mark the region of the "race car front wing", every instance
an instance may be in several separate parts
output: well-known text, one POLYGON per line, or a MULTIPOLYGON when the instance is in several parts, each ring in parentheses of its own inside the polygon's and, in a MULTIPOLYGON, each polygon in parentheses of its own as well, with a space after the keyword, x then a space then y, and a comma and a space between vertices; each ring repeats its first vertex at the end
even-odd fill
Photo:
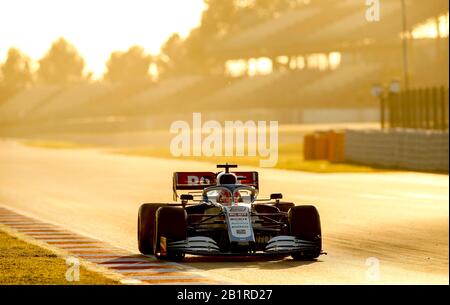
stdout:
MULTIPOLYGON (((302 240, 292 236, 286 236, 283 235, 274 237, 268 241, 264 251, 261 251, 249 253, 246 255, 280 255, 317 250, 320 246, 320 242, 317 242, 302 240)), ((239 253, 221 252, 216 242, 212 238, 201 236, 197 236, 195 237, 188 237, 186 240, 173 242, 169 242, 167 246, 169 251, 179 252, 188 254, 207 255, 245 255, 247 254, 239 253)))

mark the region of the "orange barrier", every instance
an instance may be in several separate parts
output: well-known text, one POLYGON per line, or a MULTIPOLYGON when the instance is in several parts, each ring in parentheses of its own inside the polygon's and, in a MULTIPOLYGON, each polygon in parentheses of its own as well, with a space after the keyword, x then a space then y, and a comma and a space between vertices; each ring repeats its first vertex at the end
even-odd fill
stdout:
POLYGON ((314 135, 312 134, 306 134, 304 137, 304 147, 303 151, 304 155, 304 160, 313 160, 314 158, 314 135))
POLYGON ((337 135, 335 132, 331 131, 328 135, 328 143, 329 141, 327 156, 327 160, 334 162, 337 158, 337 135))
POLYGON ((345 134, 342 132, 337 132, 333 131, 329 133, 329 144, 328 157, 327 159, 332 162, 343 162, 344 160, 344 148, 345 134))
POLYGON ((345 132, 343 131, 341 131, 337 133, 337 154, 337 158, 336 162, 344 162, 345 160, 345 132))
POLYGON ((328 132, 317 132, 312 134, 308 134, 304 136, 304 160, 327 160, 331 162, 344 162, 344 149, 345 133, 341 131, 330 131, 328 132))
POLYGON ((317 160, 322 160, 327 159, 328 155, 328 142, 329 144, 328 136, 329 138, 328 133, 317 133, 315 139, 314 148, 315 146, 315 152, 314 159, 317 160))

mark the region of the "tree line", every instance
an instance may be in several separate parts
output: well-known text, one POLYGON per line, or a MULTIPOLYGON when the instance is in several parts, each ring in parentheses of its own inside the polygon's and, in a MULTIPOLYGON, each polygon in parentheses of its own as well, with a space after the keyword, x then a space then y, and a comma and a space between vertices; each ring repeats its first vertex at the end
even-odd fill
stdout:
MULTIPOLYGON (((74 46, 63 38, 59 38, 51 46, 48 52, 39 60, 37 69, 32 69, 33 62, 29 57, 16 48, 9 48, 5 62, 0 67, 0 101, 8 98, 32 84, 61 85, 65 85, 83 82, 89 82, 92 78, 92 73, 85 71, 85 61, 74 46)), ((122 82, 150 81, 150 76, 148 72, 150 65, 153 61, 153 57, 145 52, 143 48, 139 46, 133 46, 126 52, 116 51, 111 54, 106 64, 106 71, 102 79, 115 83, 122 82)))
MULTIPOLYGON (((207 7, 203 13, 200 26, 192 30, 185 39, 174 33, 162 46, 160 53, 156 56, 148 55, 141 46, 133 46, 125 52, 117 51, 113 52, 106 63, 106 71, 103 76, 104 80, 116 83, 125 83, 150 81, 149 68, 153 63, 157 67, 159 78, 163 78, 183 74, 210 73, 214 71, 222 72, 224 60, 210 52, 210 48, 225 37, 238 33, 261 21, 273 18, 285 10, 302 4, 305 0, 204 0, 207 7)), ((29 57, 16 48, 9 49, 6 60, 0 67, 0 102, 19 92, 31 84, 40 84, 63 85, 90 81, 93 74, 85 71, 85 61, 74 46, 63 38, 59 38, 51 46, 48 52, 39 60, 37 69, 32 69, 33 63, 29 57)))

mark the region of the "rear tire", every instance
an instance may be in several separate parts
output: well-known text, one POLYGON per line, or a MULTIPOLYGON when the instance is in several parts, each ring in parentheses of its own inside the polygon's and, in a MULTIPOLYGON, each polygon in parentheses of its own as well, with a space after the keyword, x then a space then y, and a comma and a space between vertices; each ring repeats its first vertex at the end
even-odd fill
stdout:
POLYGON ((178 252, 172 252, 166 248, 166 253, 161 253, 161 238, 164 237, 167 242, 186 240, 187 236, 187 214, 184 208, 176 207, 170 207, 166 206, 158 209, 156 213, 156 219, 154 241, 154 245, 153 247, 155 256, 159 259, 164 259, 177 261, 181 261, 184 257, 184 253, 178 252))
POLYGON ((314 206, 295 206, 290 209, 288 214, 288 218, 290 227, 290 234, 295 237, 303 240, 314 242, 318 245, 315 249, 296 253, 292 254, 292 257, 296 260, 304 260, 315 259, 321 254, 322 246, 321 229, 320 218, 319 214, 317 210, 314 206))
POLYGON ((291 202, 279 202, 274 205, 282 212, 289 212, 290 209, 295 206, 295 204, 291 202))
POLYGON ((144 204, 139 208, 138 217, 138 226, 137 230, 138 240, 138 246, 139 250, 142 254, 149 255, 153 255, 154 251, 153 250, 154 240, 153 242, 154 235, 155 223, 155 219, 156 211, 161 207, 166 206, 163 204, 157 204, 147 203, 149 204, 144 204))

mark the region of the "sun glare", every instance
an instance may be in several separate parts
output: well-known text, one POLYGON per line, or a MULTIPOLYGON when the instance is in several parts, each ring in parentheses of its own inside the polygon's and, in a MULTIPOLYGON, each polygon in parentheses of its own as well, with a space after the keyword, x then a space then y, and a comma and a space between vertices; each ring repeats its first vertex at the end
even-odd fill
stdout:
POLYGON ((448 37, 449 33, 449 13, 437 17, 437 19, 430 19, 414 28, 412 32, 412 37, 415 39, 427 39, 440 37, 441 38, 448 37))
POLYGON ((201 14, 205 6, 203 0, 98 0, 94 1, 82 0, 72 1, 50 0, 5 0, 0 2, 0 62, 3 61, 9 48, 15 46, 35 60, 41 58, 50 47, 51 43, 59 37, 63 37, 74 44, 86 61, 87 69, 94 73, 94 78, 100 77, 104 71, 105 63, 112 51, 128 49, 132 45, 141 45, 148 53, 157 54, 161 45, 172 33, 177 32, 182 36, 187 36, 190 30, 200 24, 201 14))

